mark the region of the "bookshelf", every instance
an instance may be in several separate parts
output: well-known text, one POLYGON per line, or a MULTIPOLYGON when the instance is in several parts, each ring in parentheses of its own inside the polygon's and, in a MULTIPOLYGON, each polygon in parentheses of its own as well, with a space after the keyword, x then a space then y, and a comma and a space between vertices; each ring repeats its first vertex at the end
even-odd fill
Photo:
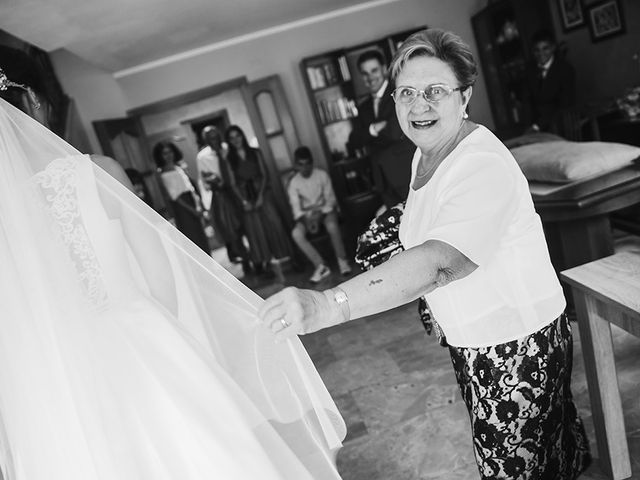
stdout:
POLYGON ((381 199, 373 190, 373 183, 370 162, 366 152, 352 148, 349 144, 349 136, 353 129, 358 113, 358 105, 368 97, 369 93, 358 72, 357 59, 365 51, 376 49, 380 51, 389 63, 393 55, 403 40, 413 33, 426 28, 425 26, 399 32, 361 44, 317 54, 301 60, 300 67, 306 90, 338 200, 342 208, 342 213, 355 235, 364 229, 381 203, 381 199))

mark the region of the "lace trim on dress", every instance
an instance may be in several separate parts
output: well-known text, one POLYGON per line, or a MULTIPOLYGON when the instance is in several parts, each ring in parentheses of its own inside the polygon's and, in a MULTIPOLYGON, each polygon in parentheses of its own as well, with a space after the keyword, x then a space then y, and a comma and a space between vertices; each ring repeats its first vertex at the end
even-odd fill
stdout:
POLYGON ((54 229, 58 231, 63 243, 67 246, 70 258, 77 272, 84 291, 91 304, 97 307, 104 307, 108 302, 108 296, 100 265, 82 220, 78 202, 78 171, 79 159, 68 157, 57 159, 49 163, 45 169, 34 176, 34 181, 43 191, 46 203, 45 207, 50 214, 54 222, 54 229))

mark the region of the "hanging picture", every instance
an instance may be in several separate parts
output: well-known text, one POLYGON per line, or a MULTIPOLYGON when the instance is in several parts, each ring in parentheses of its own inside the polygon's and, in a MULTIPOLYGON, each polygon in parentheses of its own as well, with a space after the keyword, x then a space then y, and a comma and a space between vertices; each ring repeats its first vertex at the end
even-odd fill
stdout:
POLYGON ((590 6, 588 12, 588 22, 592 40, 595 42, 613 36, 624 33, 625 29, 620 5, 618 0, 607 0, 602 2, 596 3, 590 6))
POLYGON ((581 1, 579 0, 557 0, 562 25, 564 32, 583 26, 585 23, 581 1))

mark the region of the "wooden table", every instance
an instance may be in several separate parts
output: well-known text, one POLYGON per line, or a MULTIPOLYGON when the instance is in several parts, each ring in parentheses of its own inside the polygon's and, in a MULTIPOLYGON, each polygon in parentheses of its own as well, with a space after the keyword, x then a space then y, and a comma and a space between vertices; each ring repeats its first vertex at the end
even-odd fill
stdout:
POLYGON ((604 469, 615 480, 628 478, 632 475, 620 395, 617 380, 610 325, 613 324, 640 338, 640 255, 628 252, 622 252, 561 272, 561 279, 571 287, 579 325, 579 330, 600 460, 604 469))
MULTIPOLYGON (((640 204, 640 163, 635 163, 627 167, 587 180, 567 184, 546 195, 532 194, 536 210, 541 217, 552 263, 557 272, 615 253, 610 218, 610 213, 635 204, 640 204)), ((565 288, 570 314, 573 308, 571 292, 565 288)))

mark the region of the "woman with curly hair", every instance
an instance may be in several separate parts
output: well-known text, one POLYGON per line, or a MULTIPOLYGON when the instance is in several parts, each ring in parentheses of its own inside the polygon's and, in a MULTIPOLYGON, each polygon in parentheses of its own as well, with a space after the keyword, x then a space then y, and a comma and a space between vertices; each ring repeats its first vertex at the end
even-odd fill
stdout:
POLYGON ((203 224, 203 210, 200 198, 191 180, 183 169, 177 164, 182 158, 182 153, 175 144, 169 141, 162 141, 153 146, 153 158, 160 172, 160 180, 171 202, 176 226, 181 232, 208 254, 210 254, 210 248, 203 224))

